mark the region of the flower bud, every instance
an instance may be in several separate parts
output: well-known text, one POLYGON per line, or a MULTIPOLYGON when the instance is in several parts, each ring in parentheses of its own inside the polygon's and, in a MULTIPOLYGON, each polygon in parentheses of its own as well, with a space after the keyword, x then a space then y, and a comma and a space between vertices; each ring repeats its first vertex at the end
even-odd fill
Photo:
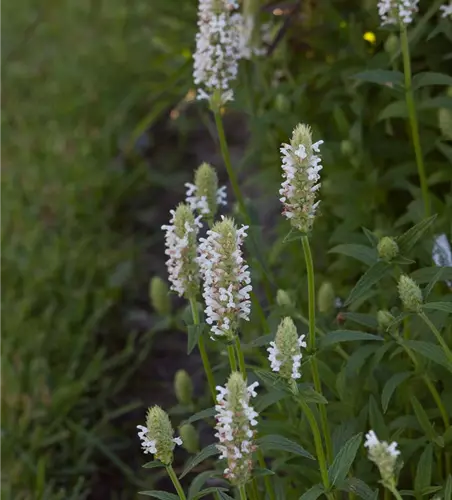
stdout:
POLYGON ((227 459, 228 465, 224 472, 225 477, 230 480, 233 485, 244 485, 250 478, 253 465, 252 454, 256 448, 254 441, 255 432, 251 428, 257 425, 257 413, 250 404, 250 398, 257 395, 255 388, 259 384, 256 382, 247 387, 242 375, 238 372, 232 372, 225 387, 217 386, 218 393, 216 408, 217 432, 215 436, 219 441, 217 448, 220 453, 220 459, 227 459))
POLYGON ((301 364, 302 354, 300 347, 306 348, 308 346, 304 340, 305 335, 298 336, 297 330, 295 325, 290 317, 285 317, 280 323, 275 337, 275 341, 270 342, 270 347, 266 349, 269 353, 269 359, 272 371, 278 372, 281 377, 289 381, 296 380, 301 377, 300 368, 301 364))
POLYGON ((192 402, 193 390, 193 386, 192 381, 189 374, 185 370, 181 369, 176 372, 174 380, 174 388, 177 400, 181 404, 186 405, 190 405, 192 402))
POLYGON ((368 450, 368 458, 377 465, 379 469, 383 485, 388 486, 393 486, 395 483, 395 474, 397 459, 401 452, 397 448, 397 443, 393 441, 390 445, 385 441, 380 442, 377 437, 374 431, 370 430, 366 435, 366 440, 364 445, 368 450))
POLYGON ((171 289, 176 291, 180 296, 184 295, 187 298, 193 297, 197 295, 199 287, 199 268, 197 262, 197 233, 200 226, 199 217, 195 218, 193 213, 189 206, 185 204, 179 204, 176 210, 170 210, 172 217, 169 225, 162 226, 162 229, 166 231, 165 240, 166 250, 165 252, 169 257, 166 263, 168 268, 169 280, 171 283, 171 289))
POLYGON ((281 196, 280 200, 283 204, 283 215, 290 220, 292 226, 304 233, 310 232, 315 218, 316 210, 320 202, 316 200, 317 192, 320 187, 320 177, 319 173, 322 168, 320 155, 316 154, 320 152, 319 147, 324 141, 312 142, 312 134, 310 126, 299 124, 294 130, 290 144, 283 144, 280 148, 284 181, 279 192, 281 196))
POLYGON ((386 331, 387 329, 394 320, 395 319, 394 317, 389 311, 385 310, 379 310, 377 313, 377 321, 380 328, 382 330, 386 331))
POLYGON ((377 248, 379 257, 384 260, 389 262, 397 256, 399 252, 399 248, 396 242, 393 238, 385 236, 379 242, 377 248))
POLYGON ((212 224, 219 205, 226 205, 226 185, 218 189, 218 177, 214 168, 207 163, 204 163, 195 171, 194 184, 190 183, 184 184, 187 188, 186 199, 187 203, 193 211, 197 211, 201 216, 206 217, 212 224))
POLYGON ((152 306, 159 315, 166 316, 171 313, 171 303, 169 295, 169 289, 167 283, 158 276, 155 276, 151 279, 149 289, 150 301, 152 306))
POLYGON ((323 282, 320 287, 318 291, 318 295, 317 300, 319 311, 324 314, 327 314, 331 312, 335 309, 336 302, 336 298, 333 286, 330 282, 323 282))
POLYGON ((294 305, 290 296, 289 293, 284 290, 280 289, 277 290, 276 301, 277 305, 281 307, 293 307, 293 304, 294 305))
POLYGON ((385 51, 391 56, 396 53, 399 49, 400 46, 399 39, 394 33, 390 33, 390 34, 386 40, 384 46, 385 51))
POLYGON ((438 111, 438 124, 441 132, 444 138, 448 140, 452 140, 452 110, 445 108, 440 108, 438 111))
POLYGON ((141 441, 142 448, 145 453, 151 453, 165 465, 171 464, 173 457, 173 452, 175 444, 182 445, 182 440, 178 437, 174 438, 174 431, 168 416, 166 412, 162 410, 159 406, 154 406, 148 409, 146 420, 146 427, 140 425, 136 427, 139 429, 138 435, 141 441))
POLYGON ((340 146, 341 152, 344 156, 348 157, 352 155, 354 151, 353 143, 351 141, 347 140, 342 140, 340 146))
POLYGON ((409 311, 415 312, 419 311, 423 302, 422 292, 417 284, 412 279, 405 275, 402 275, 399 280, 398 287, 399 295, 405 309, 409 311))
POLYGON ((290 109, 290 102, 286 95, 281 93, 278 93, 275 98, 274 105, 276 110, 280 112, 281 113, 286 113, 291 110, 290 109))
POLYGON ((179 433, 181 438, 183 442, 183 447, 190 453, 197 453, 199 450, 199 439, 198 434, 195 428, 192 424, 184 424, 179 429, 179 433))

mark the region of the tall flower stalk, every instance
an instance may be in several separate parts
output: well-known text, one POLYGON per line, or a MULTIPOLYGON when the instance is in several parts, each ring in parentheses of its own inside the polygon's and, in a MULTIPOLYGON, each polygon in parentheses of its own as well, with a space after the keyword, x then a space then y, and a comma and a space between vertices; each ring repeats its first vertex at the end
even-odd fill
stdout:
MULTIPOLYGON (((280 149, 282 162, 283 180, 280 191, 281 199, 283 206, 283 214, 290 222, 293 228, 301 232, 301 238, 306 265, 308 281, 308 299, 309 321, 308 351, 311 355, 312 377, 316 391, 322 394, 322 389, 315 352, 316 343, 315 306, 315 282, 314 269, 308 234, 312 231, 317 208, 320 202, 317 198, 317 193, 320 187, 320 177, 319 173, 322 168, 319 149, 323 141, 312 143, 312 133, 310 127, 300 123, 294 130, 289 144, 282 144, 280 149)), ((319 405, 322 430, 325 441, 328 460, 332 460, 332 444, 325 405, 319 405)))

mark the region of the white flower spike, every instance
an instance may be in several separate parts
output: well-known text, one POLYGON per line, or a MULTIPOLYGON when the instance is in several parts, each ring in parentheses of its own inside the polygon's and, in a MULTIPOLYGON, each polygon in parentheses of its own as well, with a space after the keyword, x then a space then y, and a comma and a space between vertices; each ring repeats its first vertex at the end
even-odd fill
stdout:
POLYGON ((379 0, 378 5, 378 10, 381 20, 381 25, 387 25, 394 24, 392 25, 402 24, 407 25, 412 23, 414 16, 418 11, 419 0, 379 0))
POLYGON ((398 457, 401 453, 397 448, 397 443, 393 442, 389 444, 385 441, 380 441, 374 431, 370 430, 366 435, 366 440, 364 445, 368 450, 368 458, 378 466, 383 484, 393 486, 395 483, 395 469, 398 457))
POLYGON ((439 7, 439 9, 441 12, 441 17, 444 18, 452 19, 452 1, 450 1, 449 4, 445 4, 439 7))
POLYGON ((203 294, 206 306, 205 312, 206 316, 206 321, 211 327, 211 337, 222 336, 230 340, 234 338, 240 319, 249 320, 251 304, 249 295, 252 289, 249 270, 242 255, 242 246, 246 233, 247 225, 237 229, 232 219, 223 217, 222 221, 216 223, 207 233, 207 238, 201 238, 199 249, 200 255, 198 260, 204 281, 203 294))

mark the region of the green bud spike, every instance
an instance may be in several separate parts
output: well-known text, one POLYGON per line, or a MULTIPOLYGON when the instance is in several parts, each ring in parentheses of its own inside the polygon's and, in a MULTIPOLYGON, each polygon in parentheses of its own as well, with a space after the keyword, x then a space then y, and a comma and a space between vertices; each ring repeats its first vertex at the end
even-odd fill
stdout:
POLYGON ((276 300, 277 304, 281 307, 293 307, 293 302, 288 292, 284 290, 280 289, 278 290, 277 291, 276 300))
POLYGON ((188 406, 192 403, 193 391, 193 386, 192 381, 189 374, 185 370, 181 369, 176 372, 174 380, 174 388, 177 400, 180 404, 188 406))
POLYGON ((150 302, 152 306, 159 315, 166 316, 171 313, 171 303, 169 295, 169 288, 166 282, 159 277, 156 276, 151 279, 149 287, 149 292, 150 302))
POLYGON ((148 410, 146 421, 146 426, 148 430, 148 439, 155 442, 156 453, 154 453, 155 458, 159 460, 164 464, 167 465, 171 464, 173 457, 173 452, 175 444, 173 439, 174 431, 167 413, 158 406, 154 406, 148 410))
POLYGON ((199 450, 199 439, 198 432, 192 424, 184 424, 179 429, 179 433, 183 443, 183 447, 190 453, 197 453, 199 450))
POLYGON ((399 252, 399 248, 396 242, 393 238, 385 236, 379 241, 377 249, 380 258, 384 260, 389 262, 397 256, 399 252))
POLYGON ((324 314, 331 313, 335 308, 335 294, 333 286, 330 282, 327 281, 322 283, 318 291, 318 295, 317 300, 319 311, 324 314))
POLYGON ((412 279, 405 275, 402 275, 399 280, 398 287, 399 295, 405 309, 414 312, 418 312, 422 306, 423 300, 421 289, 419 287, 412 279))

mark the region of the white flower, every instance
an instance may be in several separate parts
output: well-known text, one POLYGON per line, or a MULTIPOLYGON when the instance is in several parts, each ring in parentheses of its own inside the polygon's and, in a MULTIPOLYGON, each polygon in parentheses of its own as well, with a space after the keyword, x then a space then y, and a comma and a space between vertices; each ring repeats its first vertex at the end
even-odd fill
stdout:
POLYGON ((435 240, 432 252, 432 258, 436 266, 443 267, 452 266, 452 252, 450 244, 445 234, 441 234, 436 237, 435 240))
POLYGON ((320 156, 314 153, 319 153, 319 146, 324 142, 321 140, 313 144, 310 127, 300 124, 294 130, 290 144, 282 144, 281 148, 282 158, 283 181, 279 192, 281 196, 280 200, 283 204, 283 213, 295 228, 305 233, 310 232, 314 220, 319 201, 315 201, 317 192, 320 187, 319 181, 320 177, 319 173, 322 168, 320 156))
POLYGON ((385 441, 380 441, 374 431, 370 430, 366 435, 366 440, 364 445, 368 450, 368 458, 378 466, 383 484, 390 484, 394 483, 395 477, 395 468, 398 456, 400 455, 400 451, 397 448, 397 443, 393 441, 390 445, 385 441))
POLYGON ((395 24, 401 23, 407 25, 413 21, 413 17, 418 11, 419 0, 380 0, 378 3, 378 10, 382 23, 382 25, 395 24))
POLYGON ((250 275, 246 263, 243 258, 241 249, 246 233, 247 226, 237 229, 232 219, 222 217, 222 221, 215 224, 211 230, 207 231, 207 238, 200 238, 199 255, 198 261, 204 281, 203 294, 206 306, 205 313, 207 317, 206 321, 211 327, 212 339, 216 336, 226 336, 231 339, 236 332, 240 318, 249 321, 251 303, 249 294, 252 289, 250 275))
POLYGON ((148 433, 148 429, 141 425, 136 426, 139 430, 138 434, 140 441, 141 439, 141 444, 143 451, 145 454, 150 453, 155 454, 157 451, 156 446, 156 442, 157 441, 148 439, 147 435, 148 433))
POLYGON ((194 55, 194 82, 198 87, 197 99, 206 99, 211 101, 215 94, 218 100, 217 106, 233 99, 233 92, 230 84, 236 79, 238 71, 238 62, 241 56, 241 48, 242 40, 241 33, 243 21, 241 14, 232 12, 239 7, 237 2, 226 0, 200 0, 198 11, 198 26, 199 30, 196 36, 196 51, 194 55))
POLYGON ((247 387, 242 375, 233 371, 225 387, 220 386, 216 388, 218 392, 216 408, 216 432, 215 436, 218 440, 217 448, 220 453, 220 459, 227 459, 228 465, 224 471, 224 475, 234 484, 244 484, 249 479, 252 468, 252 454, 256 447, 253 441, 255 431, 251 428, 257 425, 258 414, 249 404, 250 398, 256 396, 255 388, 259 384, 256 382, 247 387))
POLYGON ((190 208, 187 205, 181 204, 176 209, 170 211, 171 217, 169 225, 163 225, 162 228, 166 232, 165 236, 166 254, 169 258, 166 262, 168 268, 169 280, 171 284, 171 289, 177 292, 180 296, 184 295, 188 297, 196 295, 199 287, 199 270, 196 258, 197 251, 196 244, 196 239, 198 232, 198 228, 201 227, 200 216, 195 218, 190 208))
POLYGON ((450 4, 445 4, 439 7, 440 11, 442 12, 441 17, 444 18, 452 18, 452 1, 448 3, 450 4))
MULTIPOLYGON (((206 195, 199 196, 196 191, 198 191, 197 186, 191 183, 184 183, 187 189, 186 194, 186 202, 190 207, 194 211, 199 211, 200 214, 205 215, 211 215, 211 210, 209 206, 208 200, 206 195)), ((216 201, 217 205, 227 206, 227 197, 226 186, 222 186, 216 190, 216 201)))

